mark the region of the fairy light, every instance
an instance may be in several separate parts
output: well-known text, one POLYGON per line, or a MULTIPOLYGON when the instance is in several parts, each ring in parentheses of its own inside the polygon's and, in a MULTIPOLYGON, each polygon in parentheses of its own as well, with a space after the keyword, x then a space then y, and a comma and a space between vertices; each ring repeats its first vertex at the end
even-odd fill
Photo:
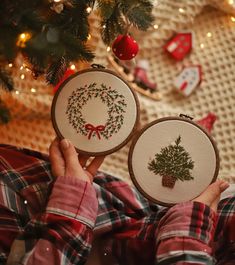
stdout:
POLYGON ((202 42, 200 45, 201 50, 202 49, 204 48, 204 44, 202 42))
POLYGON ((17 39, 16 45, 19 47, 23 48, 27 45, 25 43, 31 38, 31 34, 27 32, 25 32, 21 33, 18 37, 18 41, 17 39))
POLYGON ((88 33, 87 40, 90 40, 91 39, 91 35, 89 34, 88 33))
POLYGON ((76 68, 76 67, 73 63, 70 67, 71 70, 75 70, 76 68))
POLYGON ((234 22, 235 22, 235 17, 231 17, 231 21, 234 22))
POLYGON ((159 27, 156 23, 153 27, 154 29, 158 29, 159 27))
POLYGON ((8 67, 12 68, 10 67, 13 67, 13 65, 14 64, 10 63, 9 62, 8 67))
POLYGON ((106 27, 106 25, 101 26, 105 29, 106 27))
POLYGON ((182 8, 180 8, 178 9, 180 13, 185 13, 185 10, 182 8))
POLYGON ((61 2, 61 0, 54 0, 54 2, 61 2))
POLYGON ((31 90, 32 93, 36 93, 36 89, 32 87, 31 90))
POLYGON ((207 37, 210 38, 212 37, 212 33, 211 32, 207 32, 207 37))
POLYGON ((233 5, 234 5, 234 0, 228 0, 228 4, 233 5))
POLYGON ((24 67, 23 64, 20 68, 20 70, 23 70, 24 67))
POLYGON ((112 49, 111 48, 109 45, 107 48, 107 52, 108 52, 112 49))
POLYGON ((19 91, 17 89, 15 92, 16 95, 19 95, 19 91))
POLYGON ((25 79, 25 75, 23 74, 21 74, 20 77, 22 80, 25 79))
POLYGON ((90 13, 92 10, 92 8, 91 7, 87 7, 86 11, 88 12, 86 13, 90 13))

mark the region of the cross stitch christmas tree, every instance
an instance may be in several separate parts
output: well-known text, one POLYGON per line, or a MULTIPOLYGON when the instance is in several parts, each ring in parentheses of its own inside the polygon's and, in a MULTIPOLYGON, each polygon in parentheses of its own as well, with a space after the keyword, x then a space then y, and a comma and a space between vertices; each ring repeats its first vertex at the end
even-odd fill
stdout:
POLYGON ((184 147, 180 145, 181 141, 181 135, 176 139, 175 143, 161 149, 160 153, 156 154, 154 159, 149 163, 148 168, 151 171, 162 176, 162 186, 170 188, 173 188, 177 180, 185 181, 186 180, 192 180, 193 178, 190 170, 192 170, 194 166, 194 162, 191 158, 189 154, 184 147))

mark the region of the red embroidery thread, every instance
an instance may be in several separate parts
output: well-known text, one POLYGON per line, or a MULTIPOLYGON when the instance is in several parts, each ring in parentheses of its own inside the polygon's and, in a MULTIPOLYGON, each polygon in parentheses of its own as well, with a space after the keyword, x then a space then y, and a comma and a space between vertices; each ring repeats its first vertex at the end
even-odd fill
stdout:
POLYGON ((90 139, 94 131, 95 133, 100 141, 100 138, 101 140, 100 133, 98 132, 104 131, 105 127, 105 126, 102 125, 94 126, 91 124, 89 123, 85 125, 85 129, 90 131, 88 135, 88 139, 90 139))

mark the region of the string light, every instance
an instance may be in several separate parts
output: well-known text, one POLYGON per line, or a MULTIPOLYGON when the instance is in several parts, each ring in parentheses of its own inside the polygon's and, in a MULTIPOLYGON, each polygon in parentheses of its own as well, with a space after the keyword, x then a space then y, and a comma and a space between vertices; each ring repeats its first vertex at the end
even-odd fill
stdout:
POLYGON ((87 7, 86 11, 88 12, 86 13, 90 13, 92 10, 92 8, 91 7, 87 7))
POLYGON ((70 67, 71 70, 75 70, 76 68, 76 67, 73 63, 70 67))
POLYGON ((232 5, 234 4, 234 0, 228 0, 228 2, 231 6, 232 5))
POLYGON ((107 52, 108 52, 112 49, 111 48, 109 45, 107 48, 107 52))
POLYGON ((20 70, 23 70, 24 67, 23 64, 20 68, 20 70))
POLYGON ((28 203, 26 199, 24 202, 24 204, 27 204, 28 203))
POLYGON ((180 13, 184 13, 186 11, 182 8, 180 8, 178 9, 180 13))
POLYGON ((22 80, 25 79, 25 75, 23 74, 21 74, 20 77, 22 80))
POLYGON ((204 48, 204 44, 202 42, 200 45, 201 50, 202 49, 204 48))
POLYGON ((12 65, 14 64, 10 63, 8 65, 10 68, 14 66, 12 65))
POLYGON ((212 37, 212 33, 210 32, 208 32, 207 35, 207 37, 210 37, 208 38, 212 37))
POLYGON ((92 39, 91 38, 91 35, 89 33, 87 39, 88 40, 92 39))
POLYGON ((16 89, 15 94, 19 95, 19 91, 17 90, 16 89))
POLYGON ((106 25, 103 25, 104 30, 106 27, 106 25))
POLYGON ((159 27, 156 23, 153 27, 154 29, 158 29, 159 27))
POLYGON ((36 89, 35 88, 31 88, 31 92, 34 93, 36 93, 36 89))
POLYGON ((235 17, 231 17, 231 21, 234 22, 235 22, 235 17))
POLYGON ((18 37, 18 41, 17 39, 16 45, 19 47, 23 48, 27 45, 25 43, 31 38, 31 34, 27 32, 23 32, 25 33, 21 33, 18 37))

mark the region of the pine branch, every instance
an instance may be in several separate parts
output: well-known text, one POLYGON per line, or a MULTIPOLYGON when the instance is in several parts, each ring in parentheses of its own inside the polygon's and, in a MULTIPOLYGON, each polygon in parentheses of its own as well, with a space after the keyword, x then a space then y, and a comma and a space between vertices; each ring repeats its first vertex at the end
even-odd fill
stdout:
POLYGON ((109 18, 108 19, 102 18, 101 25, 101 35, 103 40, 105 44, 110 45, 110 44, 114 39, 117 35, 124 33, 126 25, 122 15, 120 12, 120 10, 118 7, 118 5, 116 5, 113 10, 113 12, 109 18))
POLYGON ((11 117, 10 112, 4 104, 0 98, 0 124, 6 124, 10 121, 11 117))
POLYGON ((11 77, 8 72, 7 73, 4 69, 0 68, 0 85, 7 91, 12 91, 14 89, 13 85, 13 81, 11 77))
POLYGON ((67 68, 68 63, 64 57, 61 57, 60 59, 55 62, 51 63, 51 64, 47 71, 46 78, 47 82, 50 84, 55 85, 60 81, 64 74, 67 68))
POLYGON ((86 1, 82 1, 76 2, 74 0, 72 7, 68 8, 64 8, 60 15, 54 16, 53 20, 49 21, 54 27, 58 27, 58 29, 64 33, 68 33, 81 40, 82 41, 86 41, 89 33, 88 13, 87 12, 87 3, 86 1))

